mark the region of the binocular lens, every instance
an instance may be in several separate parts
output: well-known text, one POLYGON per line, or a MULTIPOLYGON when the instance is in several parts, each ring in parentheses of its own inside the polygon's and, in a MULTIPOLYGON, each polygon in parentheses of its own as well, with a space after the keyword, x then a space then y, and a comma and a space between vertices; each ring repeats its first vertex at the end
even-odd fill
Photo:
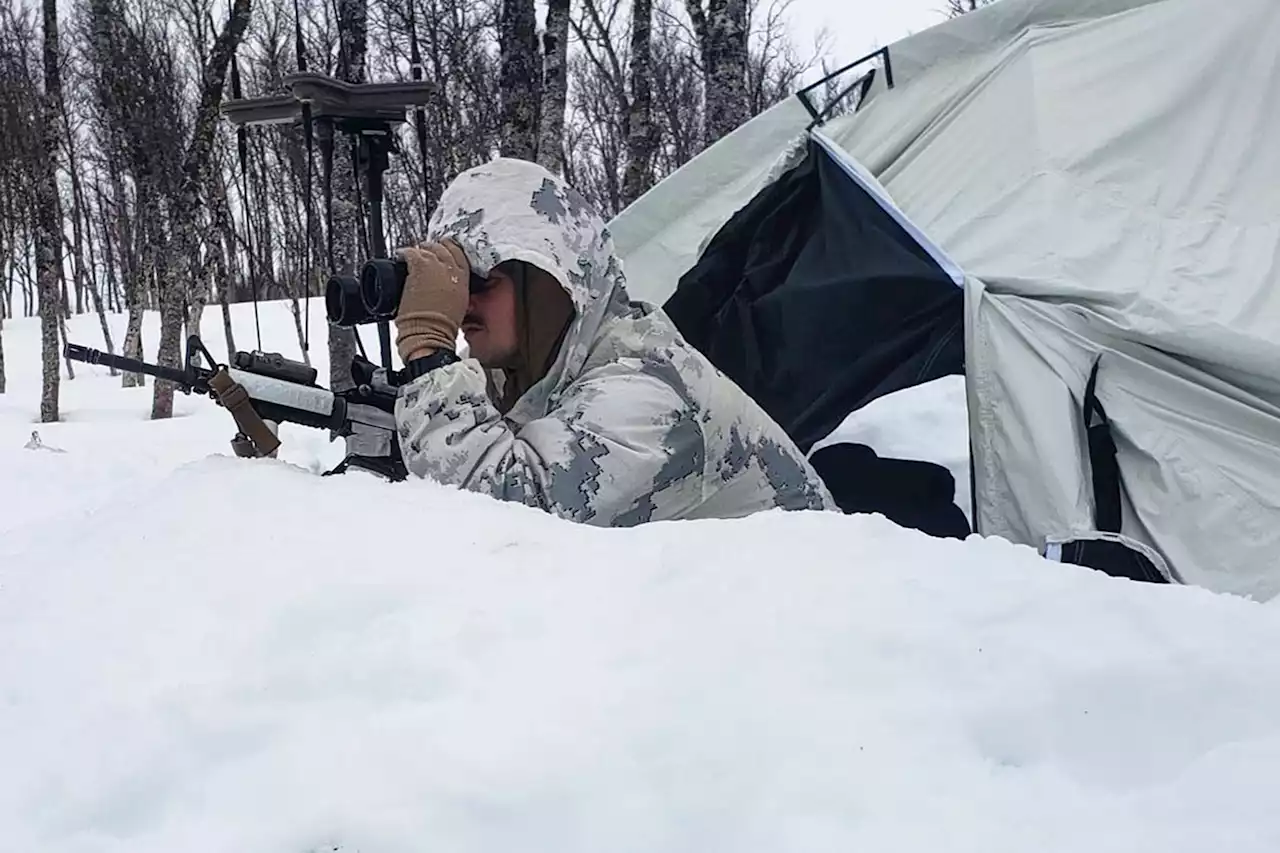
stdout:
POLYGON ((359 279, 349 276, 332 276, 327 283, 325 297, 326 311, 329 321, 336 325, 346 327, 392 319, 397 312, 407 274, 407 264, 402 260, 376 259, 366 263, 361 270, 359 279))
MULTIPOLYGON (((397 315, 408 272, 406 261, 397 259, 371 259, 363 265, 358 280, 351 276, 332 276, 327 283, 325 295, 326 312, 331 323, 346 327, 392 319, 397 315)), ((485 292, 490 286, 490 280, 472 271, 469 277, 469 292, 473 294, 485 292)))
POLYGON ((327 283, 325 295, 326 312, 329 322, 339 326, 347 327, 356 325, 363 321, 366 311, 361 298, 359 282, 352 276, 332 276, 327 283))
POLYGON ((407 277, 407 263, 401 260, 374 259, 367 262, 361 271, 360 292, 363 303, 369 314, 378 319, 390 319, 396 314, 407 277))

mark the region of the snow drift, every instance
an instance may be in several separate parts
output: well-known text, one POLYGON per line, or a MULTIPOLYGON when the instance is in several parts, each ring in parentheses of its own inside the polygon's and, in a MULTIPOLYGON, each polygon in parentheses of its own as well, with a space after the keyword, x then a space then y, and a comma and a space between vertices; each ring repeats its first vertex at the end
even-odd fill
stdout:
MULTIPOLYGON (((1273 851, 1280 848, 1280 608, 1192 588, 1142 586, 1050 561, 998 539, 935 540, 872 516, 768 513, 742 520, 657 524, 631 530, 597 530, 421 481, 391 485, 361 473, 318 478, 341 453, 320 432, 285 429, 282 460, 238 460, 229 453, 230 417, 203 401, 181 398, 181 417, 157 424, 143 420, 151 396, 81 364, 64 397, 67 423, 38 426, 38 336, 33 322, 5 324, 11 390, 0 405, 0 850, 58 853, 401 851, 823 851, 1273 851), (61 453, 22 448, 32 428, 61 453)), ((285 309, 272 305, 264 344, 297 355, 285 309)), ((72 325, 73 339, 94 344, 90 323, 72 325)))

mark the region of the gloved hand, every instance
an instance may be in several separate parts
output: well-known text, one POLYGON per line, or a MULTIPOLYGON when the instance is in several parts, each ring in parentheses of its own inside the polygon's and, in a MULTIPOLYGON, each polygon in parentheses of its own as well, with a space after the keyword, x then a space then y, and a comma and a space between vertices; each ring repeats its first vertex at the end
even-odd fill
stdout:
POLYGON ((395 321, 397 333, 396 344, 403 363, 428 355, 439 349, 455 350, 459 327, 468 306, 470 266, 463 251, 453 241, 445 240, 418 247, 401 249, 398 254, 407 263, 408 273, 395 321))

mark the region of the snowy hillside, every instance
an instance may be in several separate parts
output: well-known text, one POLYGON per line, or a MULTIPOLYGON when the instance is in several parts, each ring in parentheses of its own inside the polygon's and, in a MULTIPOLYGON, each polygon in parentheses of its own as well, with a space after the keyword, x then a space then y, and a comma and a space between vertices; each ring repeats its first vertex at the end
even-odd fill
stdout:
MULTIPOLYGON (((25 319, 4 325, 9 392, 0 397, 0 851, 55 853, 255 853, 465 851, 778 851, 1275 853, 1280 843, 1280 608, 1187 588, 1145 587, 1054 563, 1000 540, 937 541, 874 517, 771 513, 733 522, 668 523, 617 532, 570 525, 537 512, 417 481, 393 485, 360 473, 323 479, 315 475, 342 456, 322 432, 285 426, 280 460, 239 460, 230 455, 231 417, 208 401, 178 396, 178 418, 148 422, 151 389, 122 389, 105 369, 76 364, 77 379, 63 382, 64 423, 39 426, 38 326, 25 319), (23 448, 36 428, 45 448, 23 448)), ((287 307, 263 305, 265 347, 299 356, 287 307)), ((96 317, 71 321, 72 340, 100 347, 96 317)), ((312 305, 313 353, 324 366, 323 310, 312 305)), ((217 309, 204 317, 209 349, 225 352, 217 309)), ((255 345, 250 311, 235 318, 241 348, 255 345)), ((156 338, 153 315, 144 335, 150 355, 156 338)))

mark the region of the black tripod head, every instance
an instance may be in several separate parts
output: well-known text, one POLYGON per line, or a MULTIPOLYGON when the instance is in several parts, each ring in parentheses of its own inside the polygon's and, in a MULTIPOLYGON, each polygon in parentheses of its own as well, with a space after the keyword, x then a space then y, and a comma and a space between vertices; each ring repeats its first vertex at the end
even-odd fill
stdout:
POLYGON ((415 81, 380 83, 348 83, 328 75, 312 72, 298 72, 284 76, 283 81, 291 93, 250 99, 232 99, 222 105, 222 114, 235 126, 244 126, 328 120, 347 133, 390 131, 393 125, 407 121, 406 110, 426 105, 435 94, 435 86, 429 82, 415 81), (304 107, 310 107, 310 117, 303 114, 304 107))

